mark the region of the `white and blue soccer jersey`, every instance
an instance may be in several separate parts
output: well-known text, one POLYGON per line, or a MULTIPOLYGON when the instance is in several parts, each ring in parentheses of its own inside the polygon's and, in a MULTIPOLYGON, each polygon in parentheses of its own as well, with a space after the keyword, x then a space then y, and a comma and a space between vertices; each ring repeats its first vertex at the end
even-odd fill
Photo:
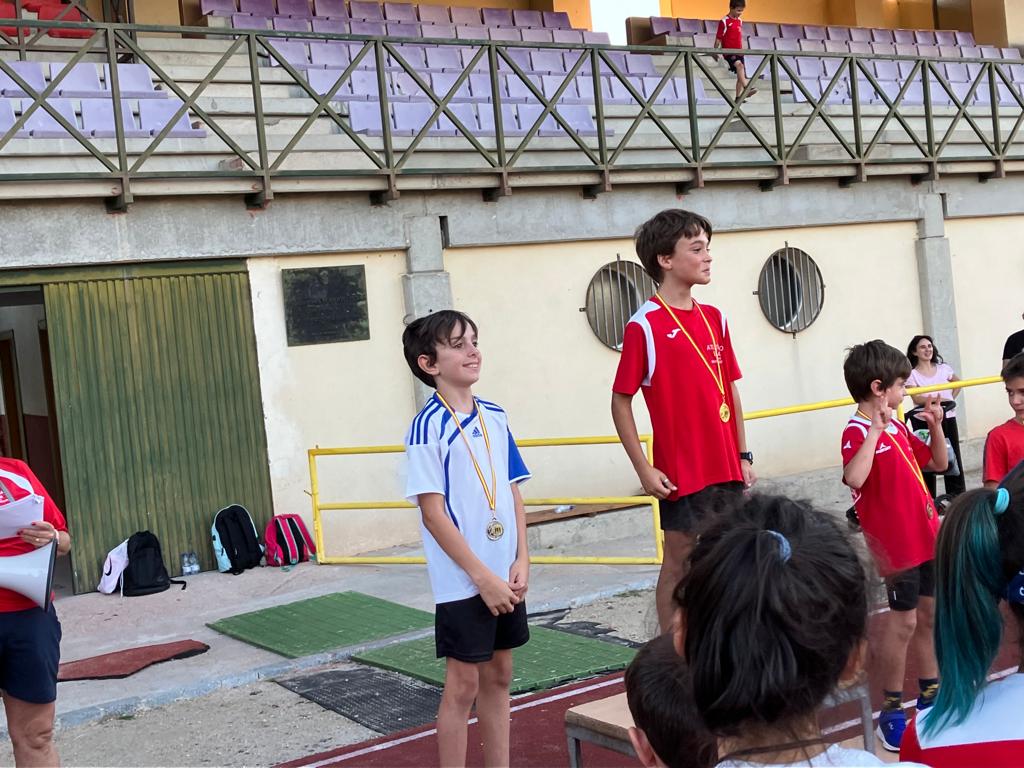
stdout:
MULTIPOLYGON (((504 527, 504 534, 498 541, 490 541, 486 532, 491 516, 488 500, 464 441, 449 412, 435 394, 414 419, 405 442, 408 465, 406 498, 416 505, 419 494, 434 493, 443 495, 446 513, 476 556, 499 577, 506 580, 517 553, 517 529, 511 484, 526 481, 530 476, 509 429, 506 413, 496 404, 477 398, 477 408, 473 414, 456 413, 489 488, 491 477, 485 442, 479 419, 484 418, 496 477, 496 507, 494 514, 504 527)), ((469 576, 438 545, 421 521, 421 531, 435 604, 465 599, 476 595, 479 591, 469 576)))

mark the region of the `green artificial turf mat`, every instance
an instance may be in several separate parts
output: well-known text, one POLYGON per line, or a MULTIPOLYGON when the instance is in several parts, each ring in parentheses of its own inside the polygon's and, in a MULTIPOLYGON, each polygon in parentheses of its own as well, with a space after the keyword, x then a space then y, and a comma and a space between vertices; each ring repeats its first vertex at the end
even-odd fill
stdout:
POLYGON ((429 613, 356 592, 340 592, 226 618, 209 624, 212 629, 245 642, 290 658, 306 656, 341 647, 356 645, 432 626, 434 617, 429 613))
MULTIPOLYGON (((636 651, 629 647, 536 626, 530 626, 530 642, 524 646, 513 650, 513 678, 510 692, 516 694, 552 687, 561 683, 623 668, 629 664, 636 651)), ((399 672, 427 682, 443 686, 445 670, 445 660, 435 658, 435 646, 433 636, 391 645, 357 654, 353 659, 364 663, 399 672)))

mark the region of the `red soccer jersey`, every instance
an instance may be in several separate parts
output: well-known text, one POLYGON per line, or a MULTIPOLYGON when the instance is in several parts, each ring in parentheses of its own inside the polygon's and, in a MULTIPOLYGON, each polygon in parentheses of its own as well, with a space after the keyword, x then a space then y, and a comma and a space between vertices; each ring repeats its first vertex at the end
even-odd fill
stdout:
POLYGON ((1020 713, 1024 703, 1024 675, 1012 674, 1003 680, 987 684, 976 700, 972 709, 962 723, 944 728, 937 733, 922 734, 922 725, 935 710, 930 708, 919 714, 908 726, 901 743, 900 760, 924 764, 936 768, 961 768, 965 766, 983 766, 987 768, 1020 768, 1024 755, 1024 737, 1020 723, 1020 713))
POLYGON ((728 49, 741 49, 743 45, 742 19, 726 16, 719 22, 716 39, 721 42, 723 48, 728 49))
POLYGON ((985 444, 983 470, 983 482, 1001 482, 1006 475, 1019 463, 1024 459, 1024 426, 1014 419, 1010 420, 992 429, 988 434, 985 444))
POLYGON ((632 396, 642 387, 654 432, 654 465, 666 474, 677 487, 670 500, 692 494, 712 484, 742 480, 736 432, 736 412, 730 384, 741 377, 733 350, 727 324, 721 312, 712 306, 700 305, 707 320, 706 326, 696 305, 690 311, 672 307, 674 313, 717 375, 720 360, 726 403, 733 415, 727 423, 720 418, 722 396, 710 371, 669 312, 653 300, 648 300, 632 317, 625 328, 622 352, 613 387, 613 392, 632 396))
MULTIPOLYGON (((916 462, 917 467, 924 467, 933 458, 929 446, 908 431, 905 425, 894 420, 878 440, 871 469, 866 481, 859 490, 852 490, 853 499, 864 534, 882 577, 915 567, 932 559, 939 523, 931 498, 910 462, 916 462)), ((871 421, 856 415, 849 420, 842 436, 842 454, 844 467, 848 464, 865 440, 871 421)))
MULTIPOLYGON (((32 471, 24 462, 12 459, 0 458, 0 478, 17 501, 33 492, 44 499, 43 513, 44 521, 50 523, 59 531, 67 531, 65 519, 62 514, 32 471)), ((35 603, 17 592, 0 588, 0 613, 25 610, 36 607, 35 603)), ((17 537, 0 539, 0 557, 23 554, 34 550, 33 546, 17 537)), ((9 501, 5 494, 0 493, 0 515, 3 515, 3 508, 9 501)))

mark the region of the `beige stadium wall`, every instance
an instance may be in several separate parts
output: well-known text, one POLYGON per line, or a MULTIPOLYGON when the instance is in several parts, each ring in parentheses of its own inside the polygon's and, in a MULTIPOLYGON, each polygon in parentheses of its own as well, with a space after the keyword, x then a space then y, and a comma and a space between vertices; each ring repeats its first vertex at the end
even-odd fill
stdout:
MULTIPOLYGON (((255 258, 248 261, 275 513, 300 513, 311 524, 312 520, 307 449, 316 446, 327 447, 400 443, 415 412, 413 381, 404 364, 400 347, 404 315, 401 276, 405 269, 405 253, 391 252, 280 258, 255 258), (289 347, 286 340, 281 269, 353 265, 365 265, 370 331, 370 340, 289 347)), ((363 457, 332 457, 319 459, 320 492, 322 501, 399 500, 403 492, 401 455, 363 457)), ((370 511, 326 512, 324 530, 329 555, 355 554, 388 545, 418 540, 416 510, 370 511)))
MULTIPOLYGON (((838 398, 847 395, 841 372, 844 350, 856 342, 881 337, 902 348, 921 327, 914 224, 897 223, 717 234, 713 240, 713 282, 694 295, 725 310, 744 377, 739 386, 746 411, 838 398), (824 308, 817 322, 796 337, 776 331, 763 317, 754 292, 763 262, 786 242, 811 254, 822 271, 826 287, 824 308)), ((445 253, 456 305, 480 324, 484 366, 478 394, 505 406, 517 438, 614 434, 609 410, 610 390, 619 355, 596 340, 582 311, 588 282, 599 268, 617 257, 635 259, 629 239, 510 247, 453 249, 445 253)), ((757 455, 756 467, 763 475, 779 475, 838 465, 839 435, 850 411, 841 409, 750 422, 747 440, 757 455)), ((524 456, 535 475, 526 495, 596 495, 636 491, 637 483, 620 447, 529 449, 524 456)), ((641 431, 650 428, 640 393, 634 404, 641 431)))
MULTIPOLYGON (((998 374, 1005 337, 1022 327, 1021 313, 1024 307, 1024 216, 948 220, 945 229, 951 246, 962 371, 964 377, 992 376, 998 374)), ((989 430, 1012 416, 1004 390, 999 384, 968 389, 965 394, 969 438, 983 437, 989 430)))

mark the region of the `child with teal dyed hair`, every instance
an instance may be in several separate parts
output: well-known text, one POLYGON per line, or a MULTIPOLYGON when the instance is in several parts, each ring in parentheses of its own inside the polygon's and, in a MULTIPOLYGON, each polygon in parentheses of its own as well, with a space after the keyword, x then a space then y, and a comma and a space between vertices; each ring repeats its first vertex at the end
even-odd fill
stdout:
POLYGON ((976 489, 957 498, 948 512, 937 539, 935 645, 943 682, 933 706, 919 714, 905 732, 900 757, 938 768, 973 765, 989 768, 1015 768, 1024 762, 1024 728, 1020 727, 1024 707, 1024 547, 1024 461, 1011 471, 997 489, 976 489), (1017 639, 1013 667, 995 683, 990 674, 1005 637, 1017 639), (1011 623, 1017 626, 1004 626, 1004 614, 999 608, 1005 599, 1011 623))

